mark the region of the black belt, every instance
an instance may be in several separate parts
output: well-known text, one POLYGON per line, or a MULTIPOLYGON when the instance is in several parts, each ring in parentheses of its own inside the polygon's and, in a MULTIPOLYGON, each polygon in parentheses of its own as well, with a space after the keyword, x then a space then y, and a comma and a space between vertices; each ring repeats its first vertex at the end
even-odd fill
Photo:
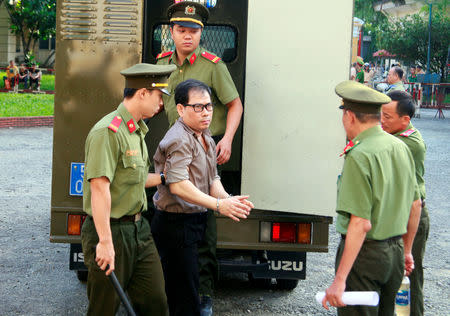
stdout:
MULTIPOLYGON (((387 242, 396 241, 403 237, 401 236, 394 236, 383 240, 365 239, 364 242, 387 242)), ((341 233, 341 237, 344 241, 346 239, 346 235, 342 234, 341 233)))
POLYGON ((126 215, 119 218, 110 218, 110 222, 136 222, 140 220, 141 218, 141 212, 140 212, 133 215, 126 215))

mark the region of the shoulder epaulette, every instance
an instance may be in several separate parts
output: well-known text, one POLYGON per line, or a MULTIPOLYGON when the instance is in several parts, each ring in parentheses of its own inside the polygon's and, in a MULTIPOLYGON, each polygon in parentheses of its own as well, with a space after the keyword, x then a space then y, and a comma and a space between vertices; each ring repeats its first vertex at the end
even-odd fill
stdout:
POLYGON ((173 51, 171 51, 167 52, 161 53, 156 56, 156 59, 165 58, 163 57, 171 56, 173 53, 173 51))
POLYGON ((344 149, 344 150, 340 155, 341 158, 342 156, 347 154, 361 142, 357 141, 354 143, 350 140, 344 149))
POLYGON ((209 53, 205 51, 200 55, 207 59, 216 64, 221 60, 221 58, 213 54, 209 53))
POLYGON ((122 121, 122 118, 119 116, 115 116, 108 127, 111 130, 115 133, 117 132, 120 125, 122 121))
POLYGON ((407 130, 400 134, 400 136, 407 137, 408 137, 416 131, 417 130, 412 129, 408 129, 410 130, 407 130))

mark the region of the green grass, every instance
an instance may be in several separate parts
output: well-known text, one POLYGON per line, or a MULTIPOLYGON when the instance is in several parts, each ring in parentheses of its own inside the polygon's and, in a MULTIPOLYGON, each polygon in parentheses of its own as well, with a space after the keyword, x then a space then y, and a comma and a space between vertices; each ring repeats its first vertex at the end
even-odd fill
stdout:
POLYGON ((30 94, 0 93, 0 117, 12 117, 35 116, 48 116, 54 114, 54 95, 40 94, 30 94))
MULTIPOLYGON (((41 90, 55 90, 55 75, 44 74, 42 75, 41 84, 41 90)), ((6 74, 5 72, 0 72, 0 77, 1 81, 0 86, 2 88, 4 88, 3 77, 7 75, 6 74)), ((23 83, 20 84, 20 89, 24 88, 23 87, 23 83)))

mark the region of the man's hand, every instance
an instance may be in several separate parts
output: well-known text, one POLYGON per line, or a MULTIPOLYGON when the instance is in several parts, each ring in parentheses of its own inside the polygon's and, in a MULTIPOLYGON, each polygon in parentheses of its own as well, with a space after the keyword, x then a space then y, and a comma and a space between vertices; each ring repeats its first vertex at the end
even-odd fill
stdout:
POLYGON ((413 253, 406 253, 404 254, 405 260, 405 266, 406 276, 408 276, 411 274, 415 267, 414 266, 414 260, 412 254, 413 253))
POLYGON ((106 241, 104 242, 99 242, 96 247, 96 257, 95 259, 97 263, 101 270, 105 270, 107 266, 108 265, 109 265, 109 269, 105 272, 108 277, 115 268, 115 256, 114 247, 112 241, 106 241))
POLYGON ((251 210, 254 206, 252 202, 248 200, 248 196, 234 196, 224 199, 220 199, 219 204, 219 210, 218 208, 219 213, 232 219, 239 222, 239 218, 245 219, 249 215, 251 210))
POLYGON ((229 139, 225 137, 223 137, 218 143, 216 147, 217 160, 217 164, 221 165, 224 164, 229 161, 231 154, 232 140, 229 139))
POLYGON ((338 307, 342 307, 346 305, 342 302, 342 296, 345 290, 345 281, 335 279, 329 288, 325 291, 325 296, 322 301, 322 304, 325 309, 329 310, 329 308, 327 304, 328 301, 331 306, 338 307))

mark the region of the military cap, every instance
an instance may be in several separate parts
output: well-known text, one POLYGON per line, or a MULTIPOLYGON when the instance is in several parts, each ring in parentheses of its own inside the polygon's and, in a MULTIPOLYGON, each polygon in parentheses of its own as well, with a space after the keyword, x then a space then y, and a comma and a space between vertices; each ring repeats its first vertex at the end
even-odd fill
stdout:
POLYGON ((171 73, 176 69, 176 65, 157 65, 151 64, 141 63, 135 65, 120 72, 125 78, 125 88, 139 89, 143 88, 150 89, 157 89, 161 90, 164 94, 170 95, 170 93, 165 89, 168 85, 168 79, 171 73))
POLYGON ((206 7, 199 3, 191 1, 180 1, 170 6, 167 11, 167 15, 171 23, 174 23, 184 27, 195 28, 202 28, 208 19, 209 15, 209 11, 206 7))
POLYGON ((363 64, 364 66, 364 61, 362 57, 361 56, 357 56, 356 61, 358 64, 362 66, 363 64))
POLYGON ((338 108, 342 109, 346 109, 357 112, 364 113, 379 113, 382 104, 385 104, 391 102, 391 98, 384 94, 353 80, 348 80, 338 84, 335 89, 336 94, 340 96, 343 100, 342 105, 338 108))

